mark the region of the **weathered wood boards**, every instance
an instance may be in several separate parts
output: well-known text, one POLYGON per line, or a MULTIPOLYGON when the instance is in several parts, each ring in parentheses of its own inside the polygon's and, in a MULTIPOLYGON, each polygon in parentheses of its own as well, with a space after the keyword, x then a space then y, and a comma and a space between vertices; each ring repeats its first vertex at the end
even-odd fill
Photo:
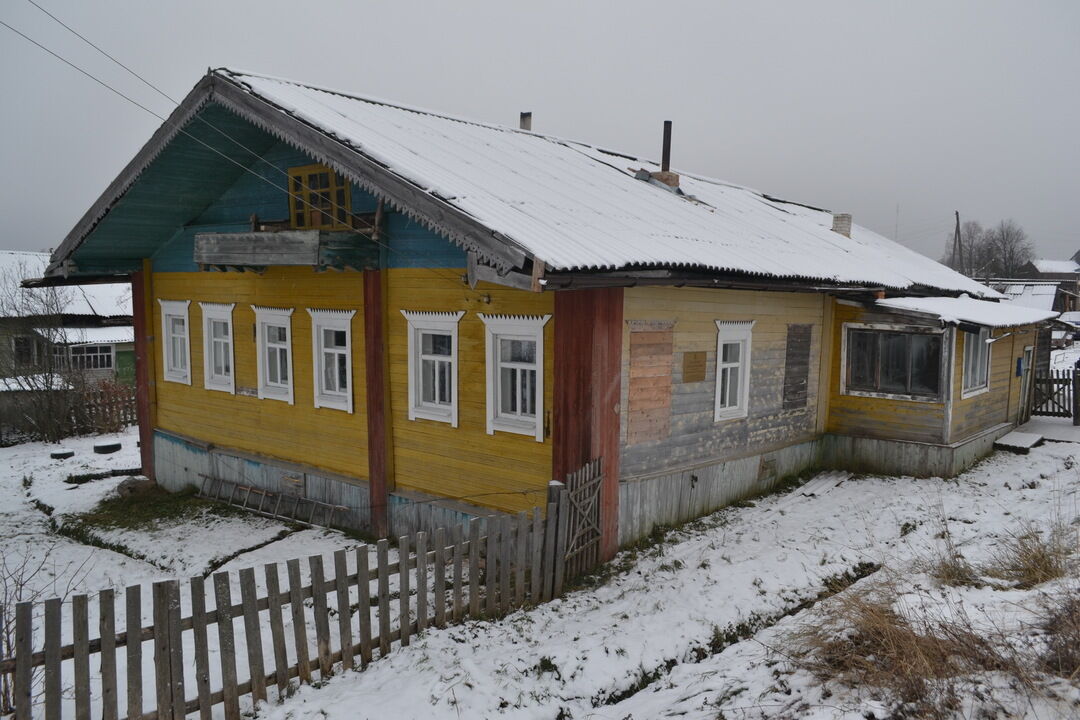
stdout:
MULTIPOLYGON (((49 718, 143 718, 145 708, 141 678, 146 670, 153 679, 152 712, 161 720, 216 716, 215 705, 227 720, 239 720, 245 695, 256 704, 288 694, 291 679, 306 684, 356 666, 371 663, 375 647, 383 657, 417 633, 470 617, 495 619, 523 604, 550 599, 583 564, 583 556, 596 561, 596 542, 584 556, 570 532, 581 533, 580 508, 571 509, 568 492, 560 489, 549 506, 547 522, 538 513, 488 518, 484 535, 478 518, 471 522, 468 535, 437 530, 431 538, 423 533, 398 539, 398 558, 392 562, 388 541, 334 554, 329 568, 321 555, 306 561, 307 579, 299 559, 286 562, 287 589, 281 586, 279 563, 262 567, 263 589, 257 584, 255 568, 216 573, 210 583, 198 576, 182 585, 173 579, 152 584, 152 625, 143 626, 140 587, 128 588, 118 633, 115 596, 110 589, 98 594, 97 636, 91 637, 89 597, 76 594, 68 606, 57 599, 46 600, 38 613, 30 602, 16 606, 15 656, 0 659, 0 673, 13 679, 17 720, 39 715, 49 718), (117 652, 127 654, 126 704, 118 703, 117 652), (60 644, 65 611, 70 613, 72 644, 60 644), (34 648, 34 618, 43 623, 43 646, 34 648), (579 548, 572 569, 564 561, 569 547, 579 548), (291 643, 283 625, 288 612, 293 625, 291 643), (143 655, 142 642, 151 640, 154 652, 143 655), (396 585, 397 599, 392 608, 392 586, 396 585), (34 667, 45 669, 35 681, 34 667)), ((599 466, 582 470, 581 478, 596 480, 599 466)), ((591 536, 597 535, 594 519, 586 525, 591 536)))

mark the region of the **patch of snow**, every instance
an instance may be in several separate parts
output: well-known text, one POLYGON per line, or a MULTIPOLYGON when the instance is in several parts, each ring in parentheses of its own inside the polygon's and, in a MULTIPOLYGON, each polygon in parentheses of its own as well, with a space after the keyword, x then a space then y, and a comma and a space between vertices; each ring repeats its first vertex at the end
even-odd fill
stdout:
POLYGON ((1023 326, 1033 324, 1056 317, 1058 313, 1048 310, 1043 310, 1005 302, 994 302, 976 299, 965 294, 958 297, 910 297, 879 299, 875 302, 879 307, 917 312, 936 316, 946 323, 968 322, 993 328, 1023 326))

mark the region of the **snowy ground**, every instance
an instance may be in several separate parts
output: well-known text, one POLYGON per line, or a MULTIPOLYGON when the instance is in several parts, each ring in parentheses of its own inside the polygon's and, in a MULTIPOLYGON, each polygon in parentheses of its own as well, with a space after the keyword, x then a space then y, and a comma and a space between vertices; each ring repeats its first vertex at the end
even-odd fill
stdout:
MULTIPOLYGON (((795 491, 758 500, 753 506, 726 509, 668 536, 663 542, 619 556, 603 583, 495 622, 478 622, 427 632, 364 671, 343 673, 317 688, 305 687, 281 704, 271 702, 258 715, 265 720, 312 718, 606 718, 626 720, 667 717, 707 718, 780 717, 848 718, 888 716, 880 698, 821 681, 785 660, 792 630, 816 621, 825 602, 813 605, 829 580, 847 573, 870 574, 845 592, 853 592, 890 572, 902 578, 907 601, 961 609, 989 625, 1020 633, 1043 587, 1032 591, 942 588, 919 571, 919 564, 940 551, 940 518, 946 518, 954 542, 967 559, 977 563, 991 556, 1025 520, 1042 524, 1057 514, 1072 522, 1080 509, 1080 444, 1048 444, 1025 456, 997 454, 955 481, 860 477, 841 481, 820 476, 795 491)), ((212 516, 107 536, 146 556, 145 560, 77 543, 54 533, 41 504, 52 506, 52 519, 88 510, 113 491, 120 478, 68 486, 66 475, 138 465, 134 431, 120 435, 125 450, 109 457, 90 454, 93 439, 72 439, 75 459, 48 461, 49 445, 29 444, 0 450, 0 491, 7 500, 0 512, 4 563, 48 553, 47 572, 34 580, 47 595, 89 591, 319 554, 356 544, 338 533, 291 529, 260 518, 212 516)), ((1055 700, 1002 692, 1013 714, 1041 718, 1076 717, 1080 690, 1065 683, 1055 700)), ((243 643, 242 623, 236 624, 238 647, 243 643)), ((143 622, 151 621, 147 602, 143 622)))
MULTIPOLYGON (((332 568, 332 553, 338 549, 355 547, 360 543, 336 531, 304 529, 257 516, 208 512, 133 528, 91 528, 98 538, 123 550, 107 549, 70 539, 56 530, 112 495, 124 476, 100 479, 80 484, 65 483, 69 475, 139 467, 137 431, 133 428, 114 436, 71 438, 59 446, 42 443, 29 443, 0 449, 0 538, 0 592, 10 599, 34 600, 85 593, 93 595, 103 589, 142 585, 142 625, 152 624, 152 599, 148 585, 153 581, 176 578, 182 581, 213 572, 251 567, 261 568, 264 563, 322 555, 326 566, 332 568), (27 579, 20 598, 10 597, 13 580, 20 567, 41 568, 27 579), (120 440, 122 451, 108 455, 92 454, 94 443, 120 440), (62 448, 76 451, 68 460, 50 460, 49 452, 62 448)), ((152 707, 154 683, 149 663, 144 674, 145 709, 152 707)), ((210 650, 213 682, 218 680, 217 639, 212 633, 210 650)), ((124 603, 121 595, 117 605, 117 628, 124 628, 124 603)), ((66 610, 62 635, 64 643, 72 641, 66 610)), ((91 602, 90 628, 97 628, 97 603, 91 602)), ((243 648, 243 626, 237 622, 237 643, 243 648)), ((186 587, 182 595, 184 613, 190 610, 186 587)), ((121 679, 126 671, 122 652, 118 659, 121 679)), ((308 582, 307 562, 301 564, 303 582, 308 582)), ((243 656, 239 658, 239 672, 247 677, 243 656)), ((240 598, 234 572, 233 598, 240 598)), ((120 711, 123 717, 126 698, 121 692, 120 711)), ((185 658, 193 658, 193 646, 185 649, 185 658)), ((260 571, 257 590, 265 592, 260 571)), ((70 676, 71 663, 64 663, 64 672, 70 676)), ((39 648, 42 638, 38 631, 34 645, 39 648)), ((194 643, 189 633, 185 633, 185 644, 194 643)), ((213 608, 213 598, 208 598, 208 609, 213 608)), ((147 643, 143 655, 153 651, 147 643)))
MULTIPOLYGON (((861 477, 841 482, 816 479, 794 492, 759 500, 754 507, 727 509, 673 535, 660 546, 617 559, 622 569, 603 584, 497 622, 476 622, 427 634, 360 673, 346 673, 318 689, 305 687, 283 704, 266 706, 261 717, 273 720, 292 718, 604 718, 630 720, 654 718, 813 717, 885 717, 881 701, 840 687, 826 688, 811 675, 784 662, 791 628, 814 619, 814 608, 788 614, 823 591, 825 579, 875 564, 900 574, 913 595, 944 598, 1006 624, 1035 595, 989 589, 956 591, 937 588, 912 565, 938 552, 939 517, 944 517, 959 549, 974 562, 988 556, 1024 521, 1044 522, 1057 511, 1077 517, 1080 445, 1058 444, 1038 448, 1029 456, 997 454, 956 481, 861 477), (748 637, 713 654, 711 639, 748 637)), ((1058 701, 1029 702, 1022 695, 1009 695, 1012 713, 1044 718, 1077 716, 1080 689, 1067 685, 1058 701)), ((875 573, 855 585, 871 582, 882 573, 875 573)))
POLYGON ((1067 348, 1051 351, 1051 356, 1050 367, 1053 369, 1072 369, 1080 358, 1080 341, 1067 348))

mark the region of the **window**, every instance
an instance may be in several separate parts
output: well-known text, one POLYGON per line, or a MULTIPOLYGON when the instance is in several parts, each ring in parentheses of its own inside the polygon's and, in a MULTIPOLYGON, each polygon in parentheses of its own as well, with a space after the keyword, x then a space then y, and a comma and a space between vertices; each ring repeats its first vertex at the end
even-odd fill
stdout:
MULTIPOLYGON (((83 345, 70 347, 68 351, 69 361, 69 366, 73 369, 89 370, 94 369, 111 369, 113 365, 113 349, 111 345, 83 345)), ((56 348, 62 353, 63 348, 56 348)), ((59 361, 63 363, 62 354, 59 361)))
POLYGON ((163 362, 165 380, 190 385, 190 361, 188 301, 159 300, 162 318, 163 362))
POLYGON ((910 399, 937 400, 940 396, 941 385, 942 333, 883 329, 871 329, 858 326, 846 328, 846 351, 845 393, 898 396, 910 399))
POLYGON ((718 331, 716 365, 716 379, 714 409, 714 421, 733 419, 746 417, 748 413, 751 337, 754 321, 726 321, 716 320, 718 331))
POLYGON ((12 347, 14 364, 16 368, 31 368, 37 365, 37 342, 35 337, 26 335, 12 337, 12 347))
POLYGON ((351 319, 356 311, 323 310, 309 309, 312 321, 315 406, 339 409, 351 413, 353 409, 351 378, 351 319))
POLYGON ((544 441, 543 400, 544 395, 543 382, 543 328, 551 316, 534 317, 516 316, 487 316, 482 313, 478 315, 486 325, 486 350, 487 432, 491 435, 497 430, 535 436, 538 442, 544 441))
POLYGON ((409 420, 415 420, 419 418, 450 423, 453 428, 458 426, 457 378, 458 322, 465 312, 414 312, 401 310, 408 323, 408 366, 409 420))
POLYGON ((293 309, 284 309, 254 306, 252 308, 256 315, 256 331, 258 386, 258 398, 283 400, 292 405, 294 401, 293 382, 293 366, 291 348, 291 317, 293 309))
POLYGON ((964 341, 962 398, 988 390, 988 372, 990 357, 990 332, 988 328, 982 328, 976 333, 964 331, 962 336, 964 341))
POLYGON ((204 388, 214 390, 218 390, 231 393, 235 393, 232 309, 235 304, 200 303, 203 315, 204 388))
POLYGON ((348 183, 343 176, 322 165, 310 165, 289 169, 290 195, 290 218, 292 227, 299 229, 316 229, 329 230, 350 228, 350 189, 348 183))

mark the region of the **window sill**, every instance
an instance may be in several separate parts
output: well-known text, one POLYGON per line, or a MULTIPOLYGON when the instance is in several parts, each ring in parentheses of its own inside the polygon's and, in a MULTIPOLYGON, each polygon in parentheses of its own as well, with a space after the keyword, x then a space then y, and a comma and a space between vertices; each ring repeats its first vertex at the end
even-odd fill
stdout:
POLYGON ((165 381, 188 385, 191 385, 191 380, 189 375, 182 375, 166 373, 163 378, 165 381))
POLYGON ((258 399, 268 399, 287 402, 291 406, 294 402, 291 388, 282 388, 260 387, 258 390, 258 399))
POLYGON ((748 415, 748 411, 745 409, 725 409, 725 411, 718 413, 714 413, 714 423, 740 419, 745 419, 748 415))
POLYGON ((990 388, 988 384, 982 387, 969 390, 962 390, 961 395, 961 399, 969 399, 989 392, 990 388))
POLYGON ((445 411, 422 407, 415 407, 410 410, 409 416, 409 420, 414 421, 419 419, 450 424, 456 427, 453 416, 453 411, 449 409, 445 411))
POLYGON ((491 432, 488 434, 492 434, 496 431, 500 431, 529 436, 536 437, 538 432, 538 425, 534 422, 517 422, 509 420, 496 418, 491 421, 491 432))
POLYGON ((945 401, 939 396, 935 397, 925 396, 875 392, 851 390, 843 390, 840 395, 847 396, 915 402, 934 404, 941 404, 945 401))
POLYGON ((316 398, 316 408, 323 408, 344 411, 351 414, 352 412, 348 398, 343 396, 329 396, 321 395, 316 398))
POLYGON ((204 385, 206 390, 222 392, 230 394, 235 394, 234 385, 222 383, 216 384, 212 383, 208 383, 204 385))

